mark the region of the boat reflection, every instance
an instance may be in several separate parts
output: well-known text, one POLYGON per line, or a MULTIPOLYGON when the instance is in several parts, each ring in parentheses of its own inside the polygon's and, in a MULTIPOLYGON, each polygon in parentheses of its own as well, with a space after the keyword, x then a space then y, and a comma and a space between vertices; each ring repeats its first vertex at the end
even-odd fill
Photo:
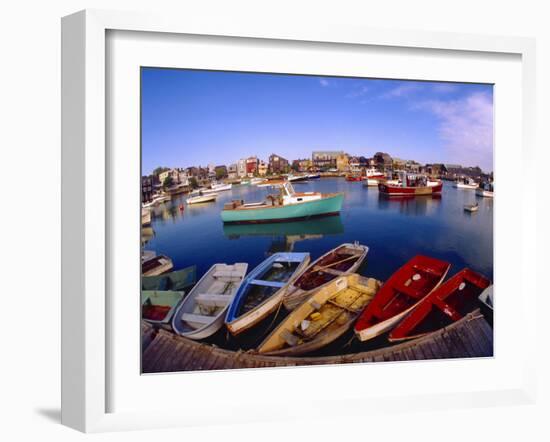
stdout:
POLYGON ((378 201, 378 208, 385 210, 397 208, 399 212, 408 215, 418 216, 419 215, 426 215, 436 209, 441 202, 441 194, 414 196, 390 196, 383 194, 379 194, 378 201))
POLYGON ((293 251, 295 243, 305 240, 319 239, 325 236, 343 234, 344 228, 340 215, 337 215, 307 220, 281 223, 245 224, 224 224, 223 229, 224 235, 229 239, 234 240, 243 237, 271 237, 273 240, 269 252, 273 253, 277 251, 293 251))

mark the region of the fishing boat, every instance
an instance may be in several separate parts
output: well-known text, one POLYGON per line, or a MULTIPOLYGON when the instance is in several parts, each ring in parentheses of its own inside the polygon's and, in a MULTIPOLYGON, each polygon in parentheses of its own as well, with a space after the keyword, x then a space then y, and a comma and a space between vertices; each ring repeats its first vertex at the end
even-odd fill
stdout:
POLYGON ((176 308, 182 299, 185 293, 181 291, 155 291, 144 290, 141 292, 142 314, 142 319, 150 323, 168 329, 174 312, 176 308))
POLYGON ((158 194, 153 196, 152 200, 144 203, 142 203, 142 208, 149 208, 153 206, 159 205, 160 203, 168 201, 172 198, 169 197, 171 196, 158 194))
POLYGON ((225 184, 227 183, 215 183, 211 185, 211 190, 215 192, 227 191, 232 189, 232 185, 231 183, 225 184))
POLYGON ((472 178, 468 177, 464 177, 457 179, 453 185, 453 187, 463 189, 469 189, 474 190, 478 187, 478 183, 475 182, 472 178))
POLYGON ((321 177, 322 176, 318 173, 314 173, 316 174, 308 174, 307 176, 309 180, 316 179, 320 179, 321 177))
POLYGON ((493 198, 494 190, 494 183, 482 182, 476 190, 476 195, 482 197, 486 197, 493 198))
POLYGON ((300 175, 296 175, 290 174, 287 176, 287 180, 291 182, 304 182, 309 180, 309 176, 308 174, 300 175))
POLYGON ((141 213, 141 223, 142 227, 145 227, 150 225, 151 223, 151 212, 150 210, 146 208, 142 208, 141 213))
POLYGON ((308 265, 310 258, 309 253, 275 253, 261 263, 248 274, 237 292, 227 312, 225 321, 228 329, 233 335, 237 335, 249 329, 266 318, 280 306, 285 288, 308 265))
POLYGON ((269 195, 265 201, 253 203, 244 203, 241 199, 225 204, 220 215, 224 223, 260 223, 304 219, 325 215, 334 215, 340 212, 343 200, 343 193, 324 194, 317 192, 311 192, 297 193, 289 181, 271 184, 280 190, 278 195, 269 195))
POLYGON ((421 301, 415 307, 389 334, 389 341, 394 342, 417 338, 445 327, 459 320, 476 308, 478 299, 483 290, 490 286, 490 281, 483 276, 469 269, 463 269, 433 291, 421 301))
POLYGON ((470 212, 474 212, 478 211, 479 207, 479 204, 477 203, 473 204, 468 204, 464 205, 464 210, 470 212))
POLYGON ((353 182, 362 181, 363 179, 363 177, 359 175, 351 174, 349 174, 345 176, 346 181, 353 182))
POLYGON ((363 262, 368 252, 368 247, 357 243, 353 244, 349 243, 344 243, 321 256, 304 270, 287 288, 283 299, 283 303, 286 309, 290 311, 294 309, 307 299, 311 295, 312 291, 324 285, 329 283, 336 278, 342 276, 355 272, 363 262))
POLYGON ((266 181, 268 180, 265 178, 260 178, 256 177, 251 179, 250 182, 251 185, 257 185, 266 181))
POLYGON ((380 193, 390 196, 402 196, 413 195, 413 196, 438 194, 442 192, 443 182, 440 180, 431 180, 426 175, 418 174, 412 174, 400 172, 399 180, 399 184, 391 184, 387 181, 383 181, 378 184, 378 188, 380 193))
POLYGON ((423 299, 439 286, 445 277, 450 267, 448 262, 425 256, 418 255, 410 260, 389 278, 378 292, 375 298, 362 313, 355 325, 355 333, 360 341, 367 341, 391 329, 423 299))
POLYGON ((490 310, 492 311, 494 309, 493 298, 493 287, 492 285, 488 287, 479 295, 479 301, 486 307, 490 310))
POLYGON ((368 305, 376 294, 380 286, 380 282, 372 278, 366 278, 356 274, 350 274, 337 279, 320 289, 314 292, 310 298, 287 316, 283 322, 268 336, 258 348, 258 352, 262 354, 282 356, 296 356, 317 350, 331 343, 348 331, 364 308, 368 305))
POLYGON ((195 284, 196 282, 196 266, 191 266, 179 270, 155 276, 142 277, 142 290, 157 290, 164 291, 168 290, 177 291, 182 291, 195 284))
POLYGON ((186 201, 188 205, 203 203, 214 201, 215 201, 218 195, 217 193, 211 193, 205 194, 203 190, 198 190, 200 191, 195 191, 189 194, 190 195, 188 199, 186 201))
POLYGON ((250 180, 241 180, 240 184, 243 185, 248 185, 250 184, 250 180))
POLYGON ((152 276, 161 275, 170 271, 173 267, 172 261, 169 257, 162 255, 158 255, 153 251, 143 251, 142 254, 141 264, 142 268, 142 276, 152 276))
POLYGON ((192 339, 204 339, 216 333, 223 325, 227 310, 235 294, 241 285, 248 268, 248 263, 236 263, 232 265, 224 264, 214 264, 205 274, 194 287, 177 309, 173 316, 172 327, 177 334, 192 339))

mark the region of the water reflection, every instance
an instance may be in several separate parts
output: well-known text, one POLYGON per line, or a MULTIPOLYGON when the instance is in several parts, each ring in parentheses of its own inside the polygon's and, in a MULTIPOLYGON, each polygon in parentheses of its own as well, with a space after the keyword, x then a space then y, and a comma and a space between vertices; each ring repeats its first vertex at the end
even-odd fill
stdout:
POLYGON ((415 196, 411 195, 405 196, 390 196, 383 194, 379 194, 378 199, 378 208, 385 210, 394 208, 398 208, 399 212, 406 215, 421 216, 432 213, 438 208, 436 207, 441 201, 441 195, 429 195, 415 196))

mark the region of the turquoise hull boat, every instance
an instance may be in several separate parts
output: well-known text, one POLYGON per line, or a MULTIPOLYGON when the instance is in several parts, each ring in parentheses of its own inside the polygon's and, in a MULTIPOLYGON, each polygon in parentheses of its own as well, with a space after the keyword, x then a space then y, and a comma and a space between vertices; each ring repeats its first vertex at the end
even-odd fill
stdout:
POLYGON ((221 212, 221 216, 224 223, 256 223, 275 222, 289 220, 307 219, 313 217, 340 213, 343 201, 343 193, 337 193, 324 196, 320 199, 283 205, 256 204, 254 205, 241 205, 234 208, 225 209, 221 212))

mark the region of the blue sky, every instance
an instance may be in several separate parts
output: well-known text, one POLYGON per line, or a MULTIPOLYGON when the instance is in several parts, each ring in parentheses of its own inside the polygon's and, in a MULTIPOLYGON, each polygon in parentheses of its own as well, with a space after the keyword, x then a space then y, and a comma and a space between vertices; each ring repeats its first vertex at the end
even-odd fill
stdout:
POLYGON ((379 150, 400 158, 428 162, 458 163, 467 166, 479 165, 484 171, 493 171, 493 91, 491 85, 268 74, 148 68, 142 68, 142 172, 148 175, 156 166, 185 167, 194 165, 227 164, 255 154, 266 161, 271 152, 292 159, 310 157, 313 150, 343 150, 352 155, 371 156, 379 150))

